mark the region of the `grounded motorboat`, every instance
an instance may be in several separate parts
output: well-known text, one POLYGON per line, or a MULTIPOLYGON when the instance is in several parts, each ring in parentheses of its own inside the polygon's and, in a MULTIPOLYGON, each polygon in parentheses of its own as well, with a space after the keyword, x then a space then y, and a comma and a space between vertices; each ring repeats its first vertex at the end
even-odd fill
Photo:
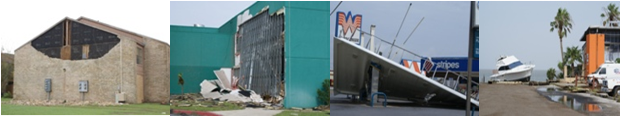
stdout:
POLYGON ((497 62, 496 67, 497 69, 493 71, 493 75, 489 76, 491 77, 490 81, 521 81, 525 82, 530 81, 530 78, 535 65, 529 64, 524 64, 520 61, 514 56, 502 56, 497 62))

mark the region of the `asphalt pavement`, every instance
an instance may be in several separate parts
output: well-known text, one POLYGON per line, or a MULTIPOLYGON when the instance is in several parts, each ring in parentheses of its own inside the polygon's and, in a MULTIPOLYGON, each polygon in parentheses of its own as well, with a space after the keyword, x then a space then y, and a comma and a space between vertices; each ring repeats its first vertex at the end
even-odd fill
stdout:
MULTIPOLYGON (((388 99, 388 106, 384 107, 379 103, 375 103, 375 106, 373 107, 365 103, 358 103, 354 102, 345 95, 335 95, 331 92, 330 101, 330 105, 331 115, 341 116, 339 115, 348 116, 374 116, 378 115, 395 116, 435 116, 433 115, 442 116, 465 116, 466 112, 465 108, 461 106, 457 106, 453 104, 432 104, 428 105, 420 104, 409 101, 396 100, 388 99)), ((478 111, 474 111, 474 116, 478 115, 478 111)))

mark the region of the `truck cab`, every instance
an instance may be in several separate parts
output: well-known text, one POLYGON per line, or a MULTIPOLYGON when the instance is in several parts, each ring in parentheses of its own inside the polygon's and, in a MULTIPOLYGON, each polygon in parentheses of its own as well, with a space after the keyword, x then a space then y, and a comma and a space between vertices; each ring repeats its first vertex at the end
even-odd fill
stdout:
POLYGON ((597 70, 592 73, 587 75, 588 79, 589 77, 588 83, 593 83, 593 82, 595 78, 598 82, 598 84, 602 84, 603 82, 603 78, 606 78, 607 76, 607 69, 605 64, 604 64, 600 66, 597 70))
POLYGON ((588 75, 588 77, 594 78, 598 79, 600 84, 602 84, 601 91, 606 92, 611 96, 615 96, 619 94, 620 94, 620 64, 616 63, 605 63, 600 66, 594 73, 588 75))

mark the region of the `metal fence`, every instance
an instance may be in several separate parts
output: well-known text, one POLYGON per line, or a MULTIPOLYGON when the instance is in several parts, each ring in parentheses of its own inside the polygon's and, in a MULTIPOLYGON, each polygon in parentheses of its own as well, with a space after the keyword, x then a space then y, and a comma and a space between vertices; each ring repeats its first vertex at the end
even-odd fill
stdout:
POLYGON ((253 90, 257 93, 263 95, 270 95, 275 96, 279 94, 280 86, 283 80, 284 60, 284 15, 275 15, 271 16, 268 11, 264 11, 245 22, 239 27, 239 37, 237 45, 237 52, 240 53, 239 86, 253 90))

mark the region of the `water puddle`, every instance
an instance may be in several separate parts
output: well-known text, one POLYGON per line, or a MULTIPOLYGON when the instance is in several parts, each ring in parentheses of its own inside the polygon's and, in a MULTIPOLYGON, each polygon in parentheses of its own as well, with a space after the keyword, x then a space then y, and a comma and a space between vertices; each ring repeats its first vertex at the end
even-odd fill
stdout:
POLYGON ((580 112, 589 113, 593 113, 602 112, 604 108, 598 104, 594 103, 589 103, 587 97, 576 98, 571 95, 564 93, 558 88, 552 88, 542 87, 537 89, 538 92, 550 100, 561 104, 572 109, 580 112))
POLYGON ((536 89, 540 92, 558 92, 561 90, 558 88, 550 88, 552 87, 548 88, 546 87, 543 87, 536 89))
POLYGON ((552 101, 557 102, 566 106, 573 109, 574 110, 582 112, 601 112, 603 108, 603 107, 597 104, 589 103, 583 103, 579 100, 572 97, 570 97, 566 95, 552 95, 548 96, 552 101))

